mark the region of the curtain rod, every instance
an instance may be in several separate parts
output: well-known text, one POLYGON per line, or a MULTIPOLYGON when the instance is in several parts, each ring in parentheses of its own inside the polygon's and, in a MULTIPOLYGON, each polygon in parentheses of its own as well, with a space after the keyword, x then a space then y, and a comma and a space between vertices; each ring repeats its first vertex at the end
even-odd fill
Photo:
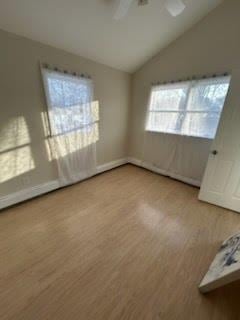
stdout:
POLYGON ((76 72, 69 71, 65 69, 61 69, 57 67, 51 66, 47 63, 41 63, 40 61, 40 64, 41 68, 44 68, 49 70, 58 72, 66 74, 73 76, 74 76, 87 79, 91 79, 91 76, 88 74, 84 73, 80 74, 76 72))
POLYGON ((184 79, 174 80, 166 81, 162 81, 152 82, 151 84, 152 86, 163 85, 179 83, 189 81, 197 80, 201 80, 213 78, 222 77, 226 77, 230 75, 229 71, 224 73, 218 74, 206 75, 200 76, 196 76, 188 77, 184 79))

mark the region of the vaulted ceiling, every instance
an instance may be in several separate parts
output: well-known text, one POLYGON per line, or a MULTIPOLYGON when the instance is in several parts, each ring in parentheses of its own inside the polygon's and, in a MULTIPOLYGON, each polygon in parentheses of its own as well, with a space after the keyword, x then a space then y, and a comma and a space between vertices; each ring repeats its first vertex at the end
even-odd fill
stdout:
POLYGON ((115 21, 113 17, 116 6, 116 0, 18 0, 0 1, 0 28, 79 55, 124 71, 133 72, 151 57, 165 47, 190 28, 224 0, 182 0, 186 5, 186 10, 180 16, 173 18, 164 7, 164 0, 149 0, 149 5, 137 7, 137 0, 131 7, 128 16, 120 21, 115 21))

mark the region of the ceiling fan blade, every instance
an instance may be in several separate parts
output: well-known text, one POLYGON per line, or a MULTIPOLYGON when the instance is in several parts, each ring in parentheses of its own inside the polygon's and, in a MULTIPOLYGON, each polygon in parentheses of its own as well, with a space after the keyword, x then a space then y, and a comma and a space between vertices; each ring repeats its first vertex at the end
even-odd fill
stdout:
POLYGON ((169 12, 173 17, 175 17, 182 13, 184 10, 186 6, 185 5, 182 1, 183 0, 165 0, 165 6, 169 12))
POLYGON ((114 19, 116 20, 120 20, 124 18, 127 14, 130 8, 130 7, 134 0, 119 0, 119 3, 116 11, 114 15, 114 19))

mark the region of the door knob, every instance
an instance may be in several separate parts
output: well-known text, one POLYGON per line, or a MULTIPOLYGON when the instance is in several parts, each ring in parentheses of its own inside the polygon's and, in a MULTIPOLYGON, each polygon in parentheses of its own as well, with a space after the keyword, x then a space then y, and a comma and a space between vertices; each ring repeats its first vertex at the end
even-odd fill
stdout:
POLYGON ((213 155, 217 155, 218 153, 218 151, 217 150, 213 150, 212 153, 213 155))

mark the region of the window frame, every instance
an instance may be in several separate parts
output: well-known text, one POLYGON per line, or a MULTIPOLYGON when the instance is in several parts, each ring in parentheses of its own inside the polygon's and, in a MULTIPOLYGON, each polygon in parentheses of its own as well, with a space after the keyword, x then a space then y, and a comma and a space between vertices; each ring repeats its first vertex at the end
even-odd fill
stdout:
MULTIPOLYGON (((227 93, 225 97, 225 103, 228 93, 231 79, 231 75, 223 76, 216 77, 206 78, 198 80, 184 81, 173 83, 157 85, 151 87, 147 111, 147 114, 145 124, 145 131, 148 132, 164 134, 174 135, 186 137, 191 137, 195 138, 212 140, 215 138, 200 136, 198 135, 182 133, 181 131, 177 132, 166 131, 162 130, 156 130, 149 128, 149 118, 152 113, 171 113, 182 114, 179 118, 179 125, 180 131, 183 126, 183 124, 187 114, 218 114, 219 116, 219 111, 211 111, 210 109, 206 110, 188 110, 190 94, 192 89, 199 84, 212 84, 209 82, 216 83, 216 82, 229 85, 227 93), (166 89, 170 88, 183 88, 187 86, 187 92, 185 100, 184 107, 182 110, 169 110, 165 109, 159 110, 153 110, 151 105, 152 99, 152 93, 162 88, 166 89)), ((220 112, 220 119, 224 107, 224 103, 220 112)), ((219 121, 217 126, 218 128, 219 121)))

